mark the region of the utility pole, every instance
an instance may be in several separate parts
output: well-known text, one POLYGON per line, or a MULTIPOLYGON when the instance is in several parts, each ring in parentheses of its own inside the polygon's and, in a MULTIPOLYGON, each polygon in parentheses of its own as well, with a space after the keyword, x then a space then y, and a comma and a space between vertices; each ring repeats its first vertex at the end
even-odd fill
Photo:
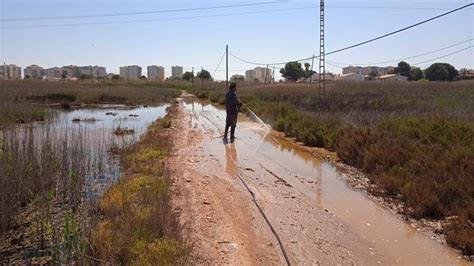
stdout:
POLYGON ((265 74, 265 85, 267 83, 268 75, 269 67, 267 64, 265 74))
POLYGON ((314 63, 314 58, 315 58, 314 54, 313 54, 311 66, 311 73, 310 80, 310 84, 312 84, 313 69, 314 63))
POLYGON ((91 74, 91 84, 93 84, 93 69, 91 64, 90 68, 91 74))
POLYGON ((226 45, 226 88, 228 91, 229 87, 229 83, 228 70, 228 45, 226 45))
POLYGON ((272 83, 275 83, 275 66, 273 66, 272 79, 272 83))
POLYGON ((324 28, 324 20, 325 22, 324 15, 324 0, 321 0, 320 3, 320 45, 319 66, 319 96, 321 96, 321 91, 323 91, 323 96, 325 96, 325 44, 324 37, 325 39, 324 28))
POLYGON ((203 67, 201 67, 201 73, 200 71, 201 77, 200 76, 201 84, 201 89, 203 89, 203 80, 202 75, 203 71, 203 67))

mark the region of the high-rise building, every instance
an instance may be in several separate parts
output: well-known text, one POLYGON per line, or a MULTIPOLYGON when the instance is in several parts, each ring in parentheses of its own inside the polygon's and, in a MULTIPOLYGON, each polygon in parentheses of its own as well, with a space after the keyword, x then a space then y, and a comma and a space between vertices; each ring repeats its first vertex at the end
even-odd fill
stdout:
POLYGON ((24 70, 24 78, 38 79, 41 78, 46 75, 46 70, 41 67, 37 65, 29 65, 31 66, 27 66, 24 70))
POLYGON ((255 70, 251 69, 253 70, 247 70, 245 73, 245 81, 248 82, 255 82, 256 73, 255 70))
POLYGON ((269 69, 262 67, 256 67, 255 69, 246 71, 245 80, 247 82, 265 82, 270 83, 272 80, 272 74, 271 69, 269 69))
POLYGON ((76 77, 78 77, 81 75, 86 75, 91 76, 91 74, 93 78, 101 78, 106 77, 107 73, 106 74, 106 69, 105 67, 97 66, 81 66, 83 67, 79 67, 79 71, 80 75, 76 77))
POLYGON ((51 67, 53 68, 49 68, 45 70, 45 76, 49 77, 60 78, 61 78, 61 69, 57 67, 51 67))
POLYGON ((6 65, 5 64, 0 66, 0 76, 4 79, 21 79, 21 67, 12 64, 6 65))
POLYGON ((133 80, 138 79, 140 78, 142 74, 142 70, 140 66, 134 65, 130 65, 132 66, 126 66, 120 67, 120 75, 123 79, 128 80, 133 80))
POLYGON ((165 76, 165 72, 164 67, 160 66, 153 65, 147 67, 147 71, 148 79, 150 80, 154 80, 163 81, 165 76))
POLYGON ((181 79, 183 74, 183 67, 181 66, 172 66, 172 73, 171 78, 174 79, 181 79))

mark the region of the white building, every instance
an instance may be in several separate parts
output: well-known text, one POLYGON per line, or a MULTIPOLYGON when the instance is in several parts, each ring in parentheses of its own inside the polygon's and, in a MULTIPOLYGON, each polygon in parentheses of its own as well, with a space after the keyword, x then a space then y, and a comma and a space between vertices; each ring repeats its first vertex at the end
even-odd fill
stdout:
POLYGON ((375 72, 379 75, 385 75, 393 71, 395 68, 391 66, 386 67, 370 66, 364 66, 366 67, 358 66, 350 66, 342 68, 342 72, 344 74, 348 74, 352 73, 361 74, 365 76, 375 72))
POLYGON ((255 70, 247 70, 245 73, 245 81, 248 82, 255 82, 255 78, 256 74, 255 75, 255 70))
POLYGON ((86 75, 91 76, 91 74, 93 78, 103 78, 107 76, 106 68, 105 67, 97 66, 81 66, 83 67, 79 67, 79 75, 74 75, 74 77, 78 77, 82 75, 86 75))
POLYGON ((52 67, 54 68, 49 68, 45 70, 45 76, 48 77, 57 78, 61 78, 61 69, 57 67, 52 67))
POLYGON ((172 73, 171 78, 174 79, 181 79, 183 74, 183 67, 181 66, 172 66, 172 73))
POLYGON ((41 67, 37 65, 29 65, 31 66, 27 66, 24 70, 24 78, 39 79, 46 75, 46 70, 41 67))
MULTIPOLYGON (((334 78, 333 74, 329 73, 325 73, 324 78, 326 81, 331 80, 335 79, 334 78)), ((311 77, 311 81, 313 82, 317 81, 315 82, 319 81, 319 75, 318 73, 314 73, 311 77)))
POLYGON ((150 80, 154 80, 163 81, 165 77, 165 70, 163 66, 159 66, 153 65, 147 67, 147 71, 148 79, 150 80))
POLYGON ((390 74, 386 75, 383 75, 375 79, 382 81, 393 81, 404 82, 408 80, 408 77, 397 74, 390 74))
POLYGON ((142 74, 142 70, 140 66, 134 65, 130 65, 132 66, 126 66, 120 67, 120 75, 123 79, 128 80, 133 80, 138 79, 140 78, 142 74))
POLYGON ((0 66, 0 77, 4 79, 21 79, 21 67, 12 64, 8 65, 6 65, 5 64, 0 66))
POLYGON ((271 69, 269 69, 262 67, 256 67, 255 69, 246 71, 245 80, 247 82, 264 82, 268 83, 272 82, 272 74, 271 69))
POLYGON ((349 73, 347 74, 343 74, 336 77, 336 80, 347 81, 364 81, 364 79, 365 75, 357 73, 349 73))

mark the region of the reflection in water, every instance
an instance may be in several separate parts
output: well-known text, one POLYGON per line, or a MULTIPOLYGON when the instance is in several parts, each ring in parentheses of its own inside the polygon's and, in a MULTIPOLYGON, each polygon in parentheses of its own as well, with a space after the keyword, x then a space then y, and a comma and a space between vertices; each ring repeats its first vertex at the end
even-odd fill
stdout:
POLYGON ((226 157, 226 172, 230 174, 232 176, 236 176, 238 171, 237 150, 236 152, 235 144, 228 144, 230 145, 225 145, 226 157))
POLYGON ((65 161, 77 160, 79 155, 85 159, 80 162, 85 171, 81 177, 85 187, 83 193, 86 200, 94 201, 102 194, 109 185, 117 181, 120 176, 120 169, 119 158, 109 151, 125 147, 138 141, 141 135, 145 133, 148 127, 152 122, 166 114, 166 109, 169 105, 153 107, 146 107, 104 106, 88 109, 79 109, 68 112, 61 112, 57 118, 50 122, 27 124, 10 131, 20 139, 27 139, 31 130, 34 144, 39 149, 43 141, 47 139, 51 141, 54 147, 64 146, 67 150, 65 161), (134 130, 135 134, 118 136, 113 134, 117 126, 134 130), (82 122, 72 122, 77 119, 82 122), (115 115, 106 115, 112 113, 115 115))

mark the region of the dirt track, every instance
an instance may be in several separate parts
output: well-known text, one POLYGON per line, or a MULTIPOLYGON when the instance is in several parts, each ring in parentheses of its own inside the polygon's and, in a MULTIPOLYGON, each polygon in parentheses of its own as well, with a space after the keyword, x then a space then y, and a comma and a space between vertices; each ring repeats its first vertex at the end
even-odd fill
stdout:
POLYGON ((190 262, 194 264, 224 264, 265 265, 286 264, 280 245, 253 201, 251 195, 242 182, 243 181, 255 195, 256 201, 261 207, 280 238, 292 264, 324 265, 333 264, 464 264, 460 256, 418 232, 379 208, 361 193, 345 188, 341 190, 341 179, 333 175, 334 169, 317 161, 310 155, 299 151, 283 141, 277 143, 270 131, 260 124, 243 117, 239 118, 236 143, 224 145, 220 139, 224 116, 223 112, 212 106, 195 103, 192 96, 184 95, 174 125, 179 133, 175 139, 175 152, 169 160, 174 173, 175 205, 180 213, 180 220, 184 227, 185 237, 193 246, 190 262))

